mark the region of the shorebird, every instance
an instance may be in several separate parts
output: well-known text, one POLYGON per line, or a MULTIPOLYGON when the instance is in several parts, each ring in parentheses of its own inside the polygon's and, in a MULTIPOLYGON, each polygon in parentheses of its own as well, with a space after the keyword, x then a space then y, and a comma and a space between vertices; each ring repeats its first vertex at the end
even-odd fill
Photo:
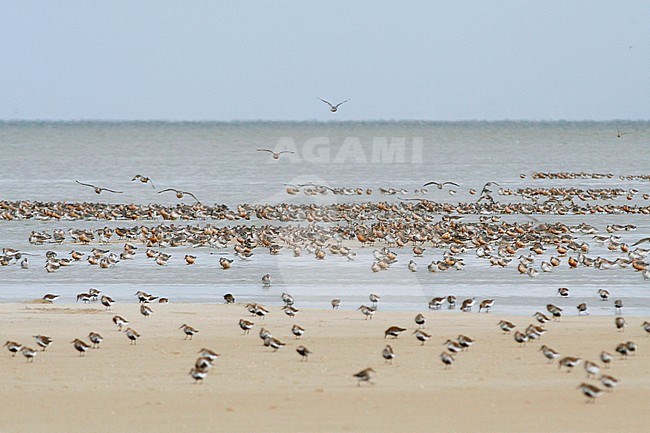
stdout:
POLYGON ((118 331, 122 331, 122 328, 125 327, 129 326, 129 322, 125 319, 119 315, 115 315, 112 320, 115 325, 118 326, 118 331))
POLYGON ((546 345, 542 345, 544 346, 541 346, 540 350, 547 359, 549 359, 551 364, 553 363, 555 359, 559 358, 560 354, 546 345))
POLYGON ((305 330, 306 329, 296 324, 294 324, 292 328, 292 332, 296 337, 296 339, 300 339, 303 334, 304 334, 305 330))
POLYGON ((565 357, 559 360, 559 369, 563 366, 567 367, 567 372, 569 372, 575 367, 580 365, 582 361, 582 359, 574 357, 565 357))
POLYGON ((645 322, 641 325, 644 329, 649 335, 650 337, 650 322, 648 321, 643 321, 645 322))
POLYGON ((230 304, 235 303, 235 297, 230 293, 226 293, 223 297, 226 304, 230 304))
POLYGON ((463 347, 457 342, 450 339, 449 339, 442 345, 446 345, 447 349, 454 354, 455 354, 463 350, 463 347))
POLYGON ((417 314, 414 320, 415 320, 415 322, 419 327, 420 328, 424 328, 425 322, 426 324, 426 319, 424 315, 422 313, 418 313, 420 314, 417 314))
POLYGON ((550 320, 547 316, 540 312, 536 312, 533 316, 537 321, 543 325, 544 324, 550 321, 550 320))
POLYGON ((340 299, 333 299, 331 302, 332 309, 338 309, 340 305, 341 301, 340 299))
POLYGON ((100 301, 102 305, 106 307, 106 311, 110 310, 112 303, 116 302, 111 298, 111 297, 103 294, 100 301))
POLYGON ((155 187, 152 180, 148 177, 143 176, 139 174, 136 174, 132 180, 133 181, 139 180, 141 182, 147 184, 145 183, 150 183, 153 189, 154 188, 155 190, 155 187))
POLYGON ((182 329, 185 334, 185 340, 189 339, 191 340, 194 334, 198 333, 199 331, 191 326, 187 325, 188 324, 183 324, 177 329, 182 329))
POLYGON ((196 368, 192 368, 189 373, 190 376, 194 379, 195 379, 195 384, 199 382, 200 380, 202 384, 202 382, 208 374, 207 370, 201 370, 196 368))
POLYGON ((221 355, 209 349, 203 348, 198 352, 200 355, 200 357, 208 359, 211 362, 215 361, 215 360, 221 355))
POLYGON ((363 305, 356 310, 361 310, 362 313, 366 316, 366 320, 371 319, 372 319, 373 316, 376 310, 374 308, 363 305))
POLYGON ((396 355, 390 345, 385 345, 387 346, 383 349, 382 354, 383 358, 388 362, 392 364, 392 360, 396 357, 396 355))
POLYGON ((410 261, 407 266, 409 270, 409 271, 413 272, 417 272, 417 264, 415 261, 411 260, 410 261))
POLYGON ((272 337, 272 335, 268 330, 263 327, 261 327, 259 333, 259 337, 265 342, 267 337, 272 337))
POLYGON ((434 185, 438 188, 436 189, 442 190, 445 185, 452 185, 457 187, 461 187, 458 184, 450 181, 443 182, 441 183, 435 181, 431 181, 424 184, 423 187, 426 187, 430 185, 434 185))
POLYGON ((234 260, 222 257, 222 258, 219 259, 219 263, 222 268, 222 269, 226 270, 231 268, 231 266, 234 261, 234 260))
POLYGON ((561 317, 563 309, 553 304, 547 304, 546 308, 552 315, 554 319, 558 319, 561 317))
POLYGON ((387 338, 387 336, 392 336, 393 338, 397 338, 402 332, 406 331, 406 328, 402 328, 398 326, 392 326, 387 329, 386 329, 384 338, 387 338))
POLYGON ((263 287, 270 287, 271 285, 271 277, 268 273, 264 275, 261 280, 262 280, 263 287))
POLYGON ((429 302, 428 307, 430 309, 435 310, 439 310, 442 306, 445 300, 445 298, 439 297, 435 297, 429 302))
POLYGON ((516 342, 520 344, 520 348, 521 346, 525 346, 525 344, 528 340, 528 336, 525 334, 519 331, 515 331, 514 338, 516 342))
POLYGON ((584 366, 588 378, 592 377, 594 378, 598 375, 600 371, 600 367, 595 363, 590 361, 585 361, 584 366))
POLYGON ((584 395, 588 397, 588 402, 591 401, 595 401, 595 399, 603 394, 602 390, 592 385, 585 383, 580 384, 577 389, 581 390, 584 395))
POLYGON ((195 264, 197 257, 193 255, 186 254, 184 257, 184 259, 187 265, 190 265, 195 264))
POLYGON ((180 190, 172 188, 168 188, 158 192, 158 194, 166 192, 171 191, 175 192, 177 199, 181 199, 185 196, 183 195, 188 195, 195 199, 198 204, 202 204, 201 203, 195 195, 190 192, 180 190))
POLYGON ((448 309, 454 309, 456 305, 457 298, 453 295, 449 295, 446 299, 448 304, 448 309))
POLYGON ((75 339, 71 342, 76 350, 80 352, 80 356, 85 356, 85 352, 90 348, 90 345, 79 339, 75 339))
POLYGON ((486 313, 490 313, 489 312, 492 307, 494 303, 494 300, 490 299, 489 299, 481 302, 479 306, 479 314, 483 308, 484 309, 486 310, 486 313))
POLYGON ((301 355, 301 361, 307 361, 310 354, 312 354, 312 352, 304 346, 302 345, 301 345, 296 348, 296 352, 301 355))
POLYGON ((288 293, 282 293, 281 298, 285 305, 285 306, 289 306, 293 305, 294 301, 293 296, 288 293))
POLYGON ((562 297, 569 297, 569 289, 565 287, 560 287, 562 288, 558 288, 557 293, 562 297))
POLYGON ((598 294, 601 298, 601 300, 606 301, 608 300, 610 295, 608 291, 604 289, 600 289, 598 290, 598 294))
POLYGON ((330 111, 334 113, 335 112, 337 112, 339 106, 349 101, 349 99, 347 99, 335 105, 325 100, 318 97, 316 98, 327 104, 330 106, 330 111))
POLYGON ((264 345, 273 348, 274 352, 277 352, 277 350, 285 346, 286 344, 275 338, 269 335, 264 340, 264 345))
POLYGON ((290 305, 287 305, 282 308, 286 315, 292 318, 294 318, 296 315, 300 310, 295 308, 294 307, 290 305))
POLYGON ((142 304, 140 307, 140 312, 143 316, 147 318, 151 315, 153 314, 153 310, 145 304, 142 304))
POLYGON ((364 381, 373 384, 375 384, 369 380, 373 377, 373 376, 375 372, 372 368, 367 368, 353 375, 358 381, 358 386, 360 386, 361 382, 364 381))
POLYGON ((601 375, 600 380, 600 381, 607 389, 611 390, 617 386, 619 382, 619 380, 609 375, 601 375))
POLYGON ((47 302, 50 303, 51 303, 59 297, 59 295, 51 294, 45 294, 42 299, 47 302))
POLYGON ((29 347, 25 346, 24 345, 21 349, 21 353, 24 355, 27 360, 27 362, 33 362, 33 360, 37 353, 37 351, 29 347))
POLYGON ((504 333, 508 333, 512 331, 516 326, 514 323, 504 320, 502 320, 498 322, 498 327, 499 325, 500 329, 504 331, 504 333))
POLYGON ((612 355, 609 353, 605 351, 602 351, 600 355, 600 358, 603 363, 605 366, 605 368, 609 368, 609 366, 613 360, 614 359, 612 355))
POLYGON ((206 372, 210 370, 213 367, 212 360, 206 357, 204 357, 200 356, 195 362, 195 368, 199 370, 206 371, 206 372))
POLYGON ((42 335, 35 335, 34 337, 36 341, 37 345, 41 347, 43 352, 52 342, 52 338, 42 335))
POLYGON ((99 344, 103 341, 103 337, 98 333, 94 332, 90 332, 88 336, 89 339, 93 345, 93 348, 99 349, 99 344))
POLYGON ((627 325, 627 323, 623 317, 617 317, 616 316, 615 321, 616 328, 622 332, 624 332, 625 328, 627 325))
POLYGON ((445 366, 444 368, 446 369, 450 368, 453 363, 455 360, 452 355, 446 352, 442 352, 440 356, 441 361, 442 361, 445 366))
POLYGON ((82 301, 84 303, 88 303, 91 301, 92 297, 89 293, 81 293, 76 296, 76 302, 82 301))
POLYGON ((127 339, 128 337, 131 341, 131 344, 137 344, 136 340, 141 336, 138 332, 129 327, 124 332, 126 333, 127 339))
POLYGON ((617 126, 617 138, 621 138, 624 135, 629 134, 626 132, 621 132, 618 125, 617 126))
POLYGON ((461 307, 461 311, 466 312, 470 312, 472 307, 473 306, 475 302, 475 298, 471 298, 473 299, 466 299, 462 302, 461 307))
POLYGON ((285 153, 289 154, 293 154, 296 152, 285 150, 286 151, 274 152, 273 150, 267 149, 257 149, 258 153, 260 151, 268 152, 272 154, 273 159, 278 160, 282 154, 286 154, 285 153))
POLYGON ((140 303, 149 303, 159 298, 156 296, 154 296, 146 293, 142 291, 137 291, 134 295, 138 297, 140 303))
POLYGON ((471 345, 475 343, 475 340, 474 340, 467 336, 460 334, 457 338, 458 343, 463 350, 464 350, 468 349, 471 345))
POLYGON ((75 182, 81 185, 93 188, 96 194, 100 194, 101 192, 105 191, 113 193, 123 193, 122 191, 118 191, 89 184, 83 183, 76 180, 75 182))
POLYGON ((422 344, 421 344, 423 347, 424 343, 432 336, 419 329, 413 332, 413 333, 416 337, 422 344))
POLYGON ((2 346, 7 348, 10 352, 14 358, 16 353, 22 350, 23 346, 23 345, 13 341, 6 341, 6 343, 2 346))
POLYGON ((630 353, 634 354, 636 350, 636 344, 632 341, 629 341, 626 343, 625 344, 627 348, 629 354, 630 353))
POLYGON ((587 311, 587 307, 586 303, 581 303, 576 307, 579 315, 582 315, 582 313, 586 313, 584 314, 586 315, 590 314, 587 311))
POLYGON ((370 294, 369 296, 369 300, 370 300, 374 308, 376 309, 378 305, 379 299, 380 301, 380 296, 379 296, 375 294, 370 294))
POLYGON ((621 299, 618 299, 614 301, 615 310, 615 314, 621 314, 623 305, 623 303, 621 299))
POLYGON ((244 319, 240 319, 239 324, 240 328, 244 331, 244 334, 249 334, 250 331, 254 325, 254 323, 244 319))

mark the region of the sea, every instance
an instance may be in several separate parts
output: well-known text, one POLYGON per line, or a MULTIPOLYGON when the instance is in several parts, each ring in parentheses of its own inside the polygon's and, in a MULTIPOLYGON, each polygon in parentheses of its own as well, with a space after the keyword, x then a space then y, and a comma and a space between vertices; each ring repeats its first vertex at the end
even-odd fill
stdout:
MULTIPOLYGON (((487 182, 496 182, 494 197, 510 202, 517 198, 498 196, 496 190, 530 187, 618 188, 638 191, 630 201, 623 195, 610 204, 650 205, 641 195, 650 192, 650 182, 642 177, 650 175, 650 121, 573 122, 227 122, 48 122, 0 121, 0 201, 155 203, 170 205, 195 201, 186 194, 180 201, 167 187, 190 192, 204 204, 321 204, 388 201, 419 198, 454 204, 477 199, 468 192, 472 188, 480 191, 487 182), (288 195, 287 186, 311 184, 364 189, 364 195, 288 195), (532 172, 575 172, 611 174, 603 178, 555 179, 532 179, 532 172), (123 192, 118 194, 103 192, 99 195, 77 181, 123 192), (419 191, 425 182, 456 182, 439 190, 435 186, 419 191), (138 174, 151 178, 154 186, 131 180, 138 174), (281 153, 279 159, 261 148, 281 153), (381 194, 380 189, 393 190, 393 195, 381 194)), ((46 251, 55 251, 63 258, 73 249, 87 253, 93 246, 62 244, 31 245, 27 240, 32 231, 43 231, 159 224, 164 222, 0 220, 0 248, 18 248, 32 263, 27 270, 14 265, 0 267, 0 302, 24 302, 52 292, 61 295, 60 302, 74 302, 76 294, 95 287, 120 302, 137 302, 134 292, 141 290, 179 302, 222 303, 224 293, 232 293, 239 302, 259 302, 272 307, 282 305, 281 293, 292 293, 297 308, 329 308, 332 298, 341 298, 341 309, 356 309, 362 304, 369 305, 368 294, 380 295, 379 310, 425 311, 431 297, 452 295, 462 298, 495 299, 493 314, 531 315, 551 302, 565 308, 566 314, 577 315, 576 305, 585 301, 591 315, 614 315, 613 299, 623 299, 625 315, 650 316, 650 282, 629 268, 598 269, 583 267, 571 269, 565 264, 533 279, 516 271, 516 260, 505 268, 492 267, 470 250, 464 254, 464 270, 428 273, 426 265, 444 253, 429 246, 422 257, 414 257, 410 246, 397 251, 399 260, 386 271, 371 273, 374 247, 355 247, 356 260, 330 255, 320 262, 308 253, 296 258, 289 248, 274 256, 258 248, 250 260, 235 258, 232 248, 164 248, 172 257, 166 266, 158 266, 145 257, 143 244, 134 259, 104 270, 83 261, 49 274, 44 269, 46 251), (220 256, 234 259, 232 268, 224 272, 218 264, 220 256), (185 254, 197 255, 197 264, 188 267, 183 260, 185 254), (606 288, 611 294, 610 301, 601 301, 596 291, 606 288), (559 298, 557 288, 569 287, 571 297, 559 298), (268 273, 272 279, 271 287, 261 285, 261 276, 268 273), (406 269, 410 259, 419 264, 417 273, 406 269)), ((591 215, 533 215, 539 222, 593 225, 604 236, 608 225, 633 225, 637 228, 613 233, 629 245, 650 235, 650 215, 595 214, 591 215)), ((580 234, 579 239, 590 244, 589 257, 621 257, 593 239, 593 234, 580 234)), ((240 224, 227 221, 175 221, 174 224, 240 224)), ((530 222, 526 215, 506 215, 504 221, 530 222)), ((119 255, 122 243, 106 246, 119 255)), ((465 221, 476 221, 479 215, 468 215, 465 221)), ((444 308, 439 314, 461 314, 444 308)), ((268 224, 254 219, 246 224, 268 224)))

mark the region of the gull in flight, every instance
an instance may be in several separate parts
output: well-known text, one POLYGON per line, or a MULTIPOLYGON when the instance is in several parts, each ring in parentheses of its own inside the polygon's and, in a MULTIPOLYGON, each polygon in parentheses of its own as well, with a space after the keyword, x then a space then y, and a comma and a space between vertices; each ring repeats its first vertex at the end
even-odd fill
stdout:
POLYGON ((282 154, 286 153, 290 154, 294 154, 294 152, 292 151, 287 151, 287 150, 279 152, 275 152, 269 149, 257 149, 258 153, 260 151, 270 152, 272 155, 273 159, 278 160, 282 154))
POLYGON ((327 104, 330 106, 330 111, 334 113, 335 112, 337 112, 339 106, 350 100, 348 99, 347 99, 335 105, 325 100, 318 97, 316 98, 327 104))
POLYGON ((201 204, 201 202, 197 199, 195 195, 189 192, 185 191, 183 191, 171 188, 167 188, 158 192, 158 194, 169 191, 173 191, 175 192, 178 199, 182 199, 184 196, 186 194, 194 198, 197 202, 197 203, 201 204))
POLYGON ((98 187, 94 185, 84 183, 80 182, 76 179, 75 182, 81 185, 93 188, 96 194, 100 194, 103 191, 107 191, 113 193, 124 193, 121 191, 117 191, 110 189, 106 188, 98 187))

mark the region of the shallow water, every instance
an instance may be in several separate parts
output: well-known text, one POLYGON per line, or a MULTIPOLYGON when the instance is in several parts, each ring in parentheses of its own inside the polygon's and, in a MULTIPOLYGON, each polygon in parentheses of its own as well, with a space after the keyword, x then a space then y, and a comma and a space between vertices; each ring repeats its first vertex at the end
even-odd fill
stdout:
MULTIPOLYGON (((427 181, 454 181, 462 185, 455 196, 431 188, 426 198, 453 203, 470 199, 468 188, 480 189, 488 179, 506 188, 564 186, 583 188, 636 188, 641 192, 632 203, 644 203, 638 196, 650 192, 650 182, 620 180, 619 175, 650 174, 650 122, 621 122, 618 127, 629 134, 616 138, 616 123, 529 123, 525 122, 379 123, 0 123, 0 200, 93 201, 177 204, 174 193, 157 194, 161 189, 172 187, 192 192, 204 203, 331 203, 335 201, 397 200, 387 196, 287 196, 284 184, 313 182, 335 187, 404 188, 411 192, 427 181), (615 174, 613 179, 531 180, 532 171, 583 171, 615 174), (399 144, 395 155, 377 154, 378 142, 404 138, 403 161, 399 144), (274 160, 266 153, 255 151, 261 147, 276 149, 293 147, 297 153, 274 160), (96 193, 75 183, 75 179, 125 192, 121 194, 96 193), (130 181, 136 173, 151 177, 157 187, 130 181)), ((413 255, 409 248, 399 252, 399 261, 385 272, 371 273, 372 248, 356 248, 357 261, 330 256, 321 262, 306 254, 296 259, 288 249, 276 257, 257 251, 251 261, 236 260, 232 269, 223 272, 218 263, 219 256, 233 257, 232 250, 165 248, 173 258, 162 268, 143 256, 144 246, 135 259, 104 270, 81 262, 48 275, 43 268, 45 250, 53 250, 67 256, 73 245, 30 245, 27 241, 30 231, 111 226, 131 226, 135 223, 98 221, 50 222, 30 221, 0 221, 0 247, 17 248, 38 256, 30 257, 32 265, 27 271, 16 266, 0 267, 0 301, 17 301, 39 297, 48 292, 62 294, 62 300, 73 301, 75 294, 96 286, 119 301, 135 302, 134 291, 143 290, 178 301, 221 302, 223 293, 231 292, 241 301, 252 300, 279 306, 281 292, 292 292, 298 307, 328 307, 332 297, 342 298, 342 308, 357 308, 371 292, 381 295, 380 309, 424 310, 431 297, 453 294, 459 297, 495 298, 494 312, 526 315, 545 308, 548 302, 567 307, 567 314, 575 314, 575 304, 587 302, 591 314, 614 314, 612 299, 623 298, 625 315, 650 316, 650 281, 629 269, 568 268, 566 264, 535 279, 519 274, 513 264, 504 269, 491 268, 485 260, 476 259, 472 250, 464 255, 465 270, 431 274, 425 265, 442 256, 442 250, 427 249, 423 258, 415 258, 420 271, 412 273, 405 268, 413 255), (611 291, 612 300, 602 303, 595 293, 600 287, 611 291), (557 287, 570 287, 572 297, 562 300, 556 295, 557 287), (186 266, 182 258, 187 252, 198 256, 197 265, 186 266), (259 279, 266 273, 273 275, 272 287, 264 289, 259 279)), ((617 233, 627 244, 650 235, 650 217, 638 215, 606 215, 566 216, 548 215, 535 217, 546 222, 586 223, 596 226, 602 235, 607 224, 636 224, 637 230, 617 233)), ((618 257, 586 235, 580 237, 593 247, 588 256, 618 257)), ((524 222, 529 220, 521 214, 503 218, 524 222)), ((86 253, 93 247, 73 246, 86 253)), ((119 254, 121 243, 109 248, 119 254)), ((613 202, 621 205, 624 197, 613 202)))

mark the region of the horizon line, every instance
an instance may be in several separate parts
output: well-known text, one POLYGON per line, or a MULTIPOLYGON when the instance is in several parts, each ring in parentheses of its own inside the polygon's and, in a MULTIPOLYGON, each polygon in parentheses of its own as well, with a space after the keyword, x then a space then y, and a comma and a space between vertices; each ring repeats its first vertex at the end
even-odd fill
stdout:
POLYGON ((322 120, 318 119, 289 120, 267 119, 242 119, 220 120, 212 119, 194 120, 172 119, 95 119, 91 118, 83 119, 32 119, 17 118, 13 119, 0 119, 0 123, 68 123, 72 124, 93 123, 202 123, 228 124, 255 123, 320 123, 324 124, 333 123, 605 123, 620 122, 637 123, 650 122, 650 119, 623 119, 619 118, 605 119, 490 119, 469 119, 447 120, 423 119, 361 119, 357 120, 351 119, 322 120))

